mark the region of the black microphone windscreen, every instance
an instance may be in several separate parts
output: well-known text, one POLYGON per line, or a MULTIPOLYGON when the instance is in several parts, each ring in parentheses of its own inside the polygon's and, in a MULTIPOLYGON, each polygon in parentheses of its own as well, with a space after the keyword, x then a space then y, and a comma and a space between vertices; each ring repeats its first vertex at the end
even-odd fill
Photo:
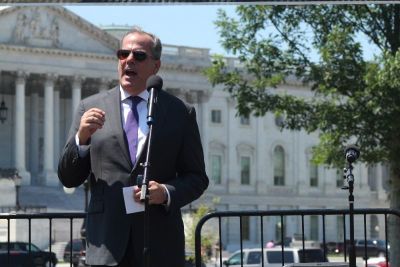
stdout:
POLYGON ((345 156, 346 158, 349 162, 353 162, 359 158, 360 154, 360 150, 357 146, 353 145, 350 145, 345 148, 345 156))
POLYGON ((156 89, 157 91, 161 89, 163 85, 163 81, 161 77, 157 75, 151 75, 147 80, 146 85, 146 89, 149 90, 152 88, 156 89))

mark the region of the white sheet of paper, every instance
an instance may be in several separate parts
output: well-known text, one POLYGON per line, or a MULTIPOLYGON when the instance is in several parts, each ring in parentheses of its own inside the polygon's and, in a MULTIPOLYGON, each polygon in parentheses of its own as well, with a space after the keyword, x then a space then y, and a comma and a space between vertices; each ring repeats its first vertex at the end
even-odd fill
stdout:
POLYGON ((133 196, 134 186, 129 186, 131 187, 123 187, 123 194, 125 205, 127 215, 128 214, 140 212, 144 211, 144 204, 142 203, 135 202, 133 196))

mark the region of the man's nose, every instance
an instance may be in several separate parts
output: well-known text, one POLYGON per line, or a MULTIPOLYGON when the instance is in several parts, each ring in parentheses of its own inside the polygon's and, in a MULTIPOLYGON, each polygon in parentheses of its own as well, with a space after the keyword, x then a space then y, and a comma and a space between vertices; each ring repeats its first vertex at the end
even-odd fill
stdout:
POLYGON ((135 61, 135 59, 132 51, 130 51, 130 53, 127 58, 126 61, 130 63, 134 63, 135 61))

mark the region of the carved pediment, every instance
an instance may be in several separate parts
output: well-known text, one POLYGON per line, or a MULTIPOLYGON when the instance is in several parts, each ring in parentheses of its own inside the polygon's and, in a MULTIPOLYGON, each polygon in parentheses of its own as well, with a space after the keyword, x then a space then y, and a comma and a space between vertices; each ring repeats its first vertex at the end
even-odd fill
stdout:
POLYGON ((107 54, 113 53, 120 43, 116 38, 84 20, 63 7, 55 6, 29 6, 21 7, 17 6, 0 10, 0 25, 4 25, 0 35, 0 43, 11 45, 46 48, 60 49, 74 51, 107 54))
POLYGON ((42 14, 37 6, 36 8, 22 11, 18 12, 15 26, 13 30, 11 43, 25 45, 45 47, 54 47, 59 48, 60 46, 59 36, 60 32, 58 19, 54 15, 50 14, 42 14))

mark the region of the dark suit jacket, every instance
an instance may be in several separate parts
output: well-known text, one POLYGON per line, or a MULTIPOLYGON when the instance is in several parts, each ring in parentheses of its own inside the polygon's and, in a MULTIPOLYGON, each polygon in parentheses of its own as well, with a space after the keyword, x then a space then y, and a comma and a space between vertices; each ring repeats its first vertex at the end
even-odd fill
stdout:
MULTIPOLYGON (((143 219, 143 212, 126 215, 122 191, 123 187, 136 184, 136 176, 144 172, 139 163, 144 162, 146 151, 142 150, 135 165, 131 164, 126 138, 123 129, 121 115, 119 86, 106 92, 97 94, 82 100, 69 133, 69 137, 63 151, 59 162, 58 173, 61 183, 67 187, 75 187, 81 185, 89 176, 91 197, 88 209, 87 222, 87 263, 93 265, 114 265, 122 260, 131 234, 136 253, 142 254, 144 224, 143 219), (90 142, 90 149, 87 156, 80 159, 75 139, 81 116, 87 110, 94 107, 104 110, 106 119, 103 128, 96 131, 92 136, 90 142)), ((150 179, 166 185, 169 191, 171 202, 168 210, 162 205, 150 205, 150 264, 154 267, 178 267, 183 266, 184 256, 184 231, 180 208, 198 198, 208 186, 208 179, 205 172, 204 159, 194 108, 189 107, 180 100, 164 91, 159 91, 154 117, 153 136, 149 175, 150 179)))

